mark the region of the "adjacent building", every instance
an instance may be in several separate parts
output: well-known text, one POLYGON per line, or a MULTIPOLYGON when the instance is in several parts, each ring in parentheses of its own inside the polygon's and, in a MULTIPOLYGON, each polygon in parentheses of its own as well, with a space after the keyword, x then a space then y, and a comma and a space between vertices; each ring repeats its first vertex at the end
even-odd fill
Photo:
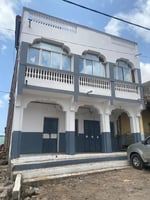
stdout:
POLYGON ((141 113, 143 125, 143 132, 145 137, 150 136, 150 81, 148 81, 142 84, 143 88, 144 101, 145 107, 143 111, 141 113))
POLYGON ((6 145, 9 151, 10 159, 17 158, 24 154, 34 154, 55 153, 74 154, 88 152, 105 152, 122 151, 128 144, 141 140, 140 118, 143 107, 143 101, 140 66, 138 55, 137 43, 92 29, 88 27, 56 18, 24 7, 22 16, 16 16, 16 28, 15 41, 17 54, 11 90, 10 101, 6 131, 6 145))

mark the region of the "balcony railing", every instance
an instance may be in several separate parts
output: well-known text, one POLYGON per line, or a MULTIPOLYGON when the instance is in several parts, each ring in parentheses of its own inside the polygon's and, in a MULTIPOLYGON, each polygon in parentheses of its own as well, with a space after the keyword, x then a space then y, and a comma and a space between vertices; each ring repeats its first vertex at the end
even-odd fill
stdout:
POLYGON ((139 89, 137 85, 138 84, 128 83, 115 82, 115 96, 119 98, 130 99, 135 100, 140 99, 140 94, 139 89))
MULTIPOLYGON (((25 72, 25 83, 32 86, 48 88, 53 89, 70 91, 74 92, 74 74, 71 72, 58 71, 53 69, 48 69, 40 67, 27 66, 25 72)), ((108 96, 110 97, 112 93, 111 88, 111 83, 110 79, 107 79, 99 77, 94 77, 86 75, 79 75, 78 83, 79 85, 79 92, 85 94, 91 91, 90 93, 95 95, 108 96)), ((140 99, 140 94, 139 89, 137 84, 129 83, 124 83, 120 82, 116 81, 118 82, 114 82, 115 97, 119 98, 136 100, 140 99)))
POLYGON ((93 78, 91 78, 83 76, 80 76, 79 79, 79 85, 84 86, 90 86, 98 88, 109 89, 110 89, 110 81, 105 80, 98 78, 91 77, 93 78))
POLYGON ((101 78, 92 77, 84 76, 80 76, 79 79, 79 91, 83 93, 87 93, 90 90, 92 90, 92 94, 103 95, 110 96, 111 94, 111 89, 110 80, 105 79, 101 78))
POLYGON ((25 75, 25 79, 28 83, 28 85, 30 85, 42 87, 57 89, 60 89, 72 91, 74 90, 74 75, 73 77, 72 73, 52 70, 51 69, 47 69, 35 67, 27 66, 26 68, 25 75))
POLYGON ((138 93, 138 89, 137 85, 133 84, 122 83, 120 82, 115 82, 115 89, 116 91, 120 91, 132 93, 138 93))

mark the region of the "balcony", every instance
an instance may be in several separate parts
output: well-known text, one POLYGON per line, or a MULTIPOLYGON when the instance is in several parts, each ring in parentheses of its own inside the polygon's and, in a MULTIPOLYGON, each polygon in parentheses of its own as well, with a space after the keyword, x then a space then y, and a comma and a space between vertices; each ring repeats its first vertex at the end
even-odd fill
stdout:
POLYGON ((98 95, 111 96, 111 89, 110 80, 100 78, 90 77, 83 75, 84 76, 79 76, 79 92, 84 93, 86 93, 91 90, 92 92, 92 94, 98 95))
MULTIPOLYGON (((60 70, 48 69, 39 67, 27 66, 25 72, 25 83, 26 83, 30 86, 40 87, 59 90, 74 92, 74 83, 75 85, 74 77, 74 73, 72 72, 65 72, 60 70)), ((84 75, 80 74, 78 78, 79 89, 79 93, 83 93, 85 94, 89 92, 87 91, 92 91, 92 95, 98 95, 111 97, 112 92, 111 91, 111 83, 110 79, 100 78, 92 76, 84 75)), ((140 99, 140 94, 139 89, 137 84, 128 83, 124 83, 116 81, 114 84, 115 96, 117 98, 121 98, 125 99, 136 100, 140 99)))
POLYGON ((54 89, 70 91, 74 92, 74 77, 72 73, 66 72, 57 71, 49 69, 39 68, 41 67, 35 67, 27 66, 26 68, 25 77, 25 81, 27 81, 28 85, 39 87, 49 88, 54 89))
POLYGON ((136 100, 140 99, 140 94, 139 89, 137 84, 129 83, 127 83, 115 82, 115 97, 120 98, 128 99, 132 100, 136 100))

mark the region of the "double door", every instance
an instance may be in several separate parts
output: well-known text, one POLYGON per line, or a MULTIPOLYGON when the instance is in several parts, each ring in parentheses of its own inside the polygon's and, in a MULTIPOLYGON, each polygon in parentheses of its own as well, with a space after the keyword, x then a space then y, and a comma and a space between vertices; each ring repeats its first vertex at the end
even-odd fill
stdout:
POLYGON ((99 121, 85 120, 84 121, 84 151, 87 152, 100 152, 101 150, 101 145, 100 128, 100 123, 99 121))
POLYGON ((58 148, 57 146, 58 142, 58 119, 56 118, 49 118, 45 117, 44 120, 43 137, 43 145, 42 152, 45 153, 53 153, 57 152, 58 148))

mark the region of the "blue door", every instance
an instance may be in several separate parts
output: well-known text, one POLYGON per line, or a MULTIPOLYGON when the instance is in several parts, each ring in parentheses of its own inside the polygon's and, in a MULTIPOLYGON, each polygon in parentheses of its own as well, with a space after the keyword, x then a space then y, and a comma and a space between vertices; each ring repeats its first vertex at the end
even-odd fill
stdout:
POLYGON ((57 146, 58 130, 58 119, 56 118, 49 118, 45 117, 44 119, 43 136, 43 148, 42 152, 45 153, 53 153, 57 152, 57 146))
POLYGON ((100 128, 100 123, 99 121, 85 120, 84 121, 84 151, 87 152, 100 152, 101 150, 101 145, 100 128))

